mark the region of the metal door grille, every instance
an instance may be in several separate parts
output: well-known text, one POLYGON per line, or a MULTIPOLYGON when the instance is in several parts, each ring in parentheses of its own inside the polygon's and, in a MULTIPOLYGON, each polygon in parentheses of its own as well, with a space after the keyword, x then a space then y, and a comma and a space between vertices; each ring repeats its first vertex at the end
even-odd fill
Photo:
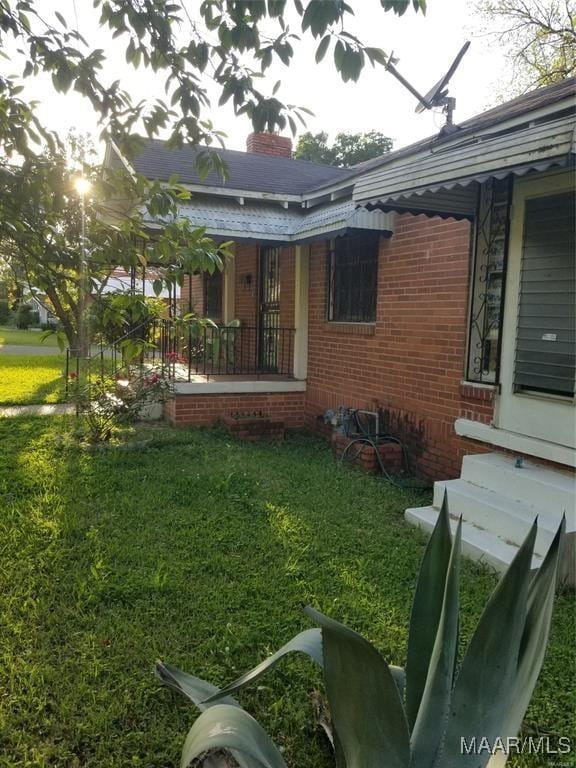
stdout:
POLYGON ((259 315, 258 362, 260 370, 273 373, 278 371, 278 356, 280 325, 280 249, 276 247, 269 247, 261 250, 260 255, 259 282, 259 315))

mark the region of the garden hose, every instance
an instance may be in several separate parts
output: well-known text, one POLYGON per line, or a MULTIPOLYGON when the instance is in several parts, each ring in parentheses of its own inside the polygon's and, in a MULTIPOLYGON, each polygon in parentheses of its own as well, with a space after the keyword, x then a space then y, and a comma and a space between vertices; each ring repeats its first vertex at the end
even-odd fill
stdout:
POLYGON ((363 447, 367 445, 373 448, 383 479, 398 488, 404 490, 412 490, 423 491, 429 489, 429 482, 416 480, 408 481, 396 479, 390 474, 385 465, 379 451, 378 446, 384 443, 395 443, 401 447, 404 468, 408 474, 410 470, 409 457, 405 444, 398 438, 386 433, 373 434, 368 431, 358 415, 358 411, 354 410, 351 414, 360 436, 350 434, 351 419, 346 422, 345 436, 352 438, 342 452, 339 463, 343 463, 347 455, 353 446, 358 446, 355 455, 349 460, 354 461, 358 458, 363 447))

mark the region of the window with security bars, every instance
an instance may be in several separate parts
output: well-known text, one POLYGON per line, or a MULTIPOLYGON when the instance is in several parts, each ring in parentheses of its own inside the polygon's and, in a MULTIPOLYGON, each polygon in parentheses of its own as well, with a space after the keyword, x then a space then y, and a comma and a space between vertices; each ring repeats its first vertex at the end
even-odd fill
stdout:
POLYGON ((363 323, 373 323, 376 319, 377 278, 379 243, 379 233, 366 232, 345 235, 336 239, 330 257, 329 263, 328 320, 338 322, 363 323))
POLYGON ((496 384, 499 378, 500 334, 503 305, 503 289, 505 277, 506 259, 512 186, 509 179, 500 180, 492 179, 481 186, 478 199, 475 232, 474 263, 470 312, 467 369, 466 380, 490 384, 496 384))

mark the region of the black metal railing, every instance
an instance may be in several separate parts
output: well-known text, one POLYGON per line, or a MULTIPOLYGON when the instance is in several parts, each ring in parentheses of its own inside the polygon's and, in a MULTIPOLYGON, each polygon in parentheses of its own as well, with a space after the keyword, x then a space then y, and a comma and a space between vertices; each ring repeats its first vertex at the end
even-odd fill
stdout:
POLYGON ((256 376, 271 375, 289 377, 293 373, 294 329, 269 326, 213 326, 191 321, 171 320, 156 321, 151 329, 154 354, 162 361, 162 365, 168 369, 170 378, 189 380, 195 375, 210 376, 256 376))
POLYGON ((151 367, 160 370, 163 376, 174 381, 191 381, 194 376, 216 377, 241 376, 258 378, 265 376, 291 377, 293 373, 294 329, 271 326, 211 326, 195 320, 158 319, 142 325, 111 344, 103 342, 92 346, 89 354, 82 356, 72 349, 66 349, 66 388, 71 380, 85 377, 87 370, 92 378, 116 377, 129 368, 132 374, 151 367), (133 346, 128 352, 127 344, 135 340, 138 350, 135 355, 133 346))

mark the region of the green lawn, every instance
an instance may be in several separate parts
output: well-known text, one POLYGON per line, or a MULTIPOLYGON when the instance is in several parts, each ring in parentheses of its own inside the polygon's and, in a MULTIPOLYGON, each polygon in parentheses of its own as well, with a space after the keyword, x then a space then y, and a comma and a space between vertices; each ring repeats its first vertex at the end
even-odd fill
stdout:
POLYGON ((0 405, 17 405, 61 402, 64 398, 64 356, 52 354, 46 355, 16 355, 0 354, 0 405))
MULTIPOLYGON (((153 662, 158 657, 219 684, 229 681, 308 625, 299 607, 308 602, 359 630, 376 643, 391 663, 404 664, 410 601, 426 538, 403 522, 403 509, 417 499, 377 480, 337 466, 326 446, 312 438, 296 437, 279 446, 235 443, 219 432, 147 428, 134 437, 153 441, 136 449, 80 450, 67 436, 74 419, 24 419, 0 421, 0 473, 2 565, 0 569, 0 766, 133 767, 159 768, 178 765, 183 739, 194 718, 193 709, 152 677, 153 662)), ((304 658, 289 661, 240 698, 283 748, 287 763, 295 768, 327 768, 332 765, 324 739, 312 722, 310 693, 321 684, 318 675, 304 658)), ((573 734, 574 654, 572 595, 565 591, 557 601, 551 641, 542 678, 526 721, 526 733, 573 734)), ((463 639, 467 638, 496 579, 479 567, 465 561, 462 575, 463 639)), ((508 764, 542 768, 541 756, 508 764)))
POLYGON ((44 331, 21 330, 13 328, 4 327, 0 327, 0 346, 5 345, 47 346, 50 347, 57 347, 56 335, 53 334, 47 337, 45 341, 41 341, 44 331))

